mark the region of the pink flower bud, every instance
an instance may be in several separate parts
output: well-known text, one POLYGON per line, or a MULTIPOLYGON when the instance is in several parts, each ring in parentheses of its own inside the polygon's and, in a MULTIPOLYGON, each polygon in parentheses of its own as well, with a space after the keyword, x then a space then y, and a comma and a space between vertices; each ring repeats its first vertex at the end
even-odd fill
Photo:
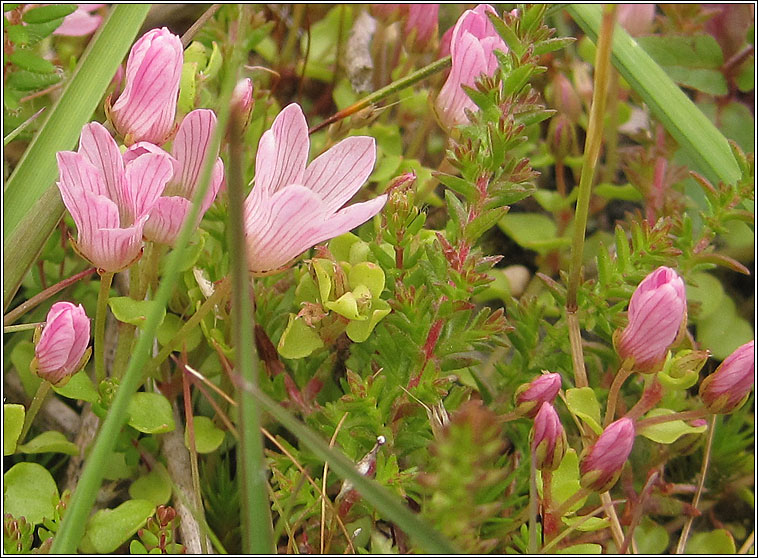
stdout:
POLYGON ((542 404, 546 402, 552 404, 561 387, 561 376, 557 373, 543 373, 543 374, 527 384, 523 384, 517 389, 515 397, 517 407, 516 412, 527 417, 532 418, 536 415, 542 404))
MULTIPOLYGON (((473 87, 477 78, 483 75, 492 76, 498 68, 498 61, 493 51, 498 50, 507 52, 508 48, 488 18, 487 13, 498 14, 493 7, 487 4, 480 4, 473 10, 466 10, 458 20, 450 37, 450 53, 452 57, 451 71, 436 100, 435 104, 438 116, 444 126, 450 128, 467 122, 466 109, 474 111, 478 109, 461 86, 473 87)), ((446 42, 443 37, 442 51, 446 42)))
POLYGON ((550 91, 550 102, 551 106, 570 119, 573 123, 577 123, 582 113, 582 102, 572 84, 566 76, 561 73, 557 73, 552 80, 550 91))
POLYGON ((408 13, 404 28, 405 35, 411 43, 409 47, 422 51, 431 45, 437 42, 431 40, 436 37, 438 28, 438 20, 439 4, 411 4, 407 6, 408 13))
POLYGON ((582 487, 598 492, 604 492, 608 490, 616 483, 633 447, 636 432, 634 422, 629 418, 624 417, 610 424, 582 457, 580 464, 580 483, 582 487))
POLYGON ((139 141, 146 141, 159 145, 165 142, 174 129, 174 121, 183 62, 183 50, 180 38, 165 28, 151 30, 142 36, 133 46, 127 61, 125 89, 109 110, 109 117, 118 133, 122 135, 127 146, 139 141))
POLYGON ((708 376, 700 385, 699 392, 701 398, 711 413, 727 414, 739 408, 744 402, 754 385, 755 379, 755 364, 754 341, 750 341, 738 348, 722 362, 715 372, 708 376))
POLYGON ((641 371, 653 371, 665 358, 668 349, 675 341, 682 327, 686 326, 686 302, 684 282, 673 269, 662 266, 651 273, 640 283, 631 298, 628 310, 628 326, 618 335, 617 352, 624 359, 633 358, 635 368, 641 371))
POLYGON ((82 305, 77 306, 69 302, 58 302, 53 304, 47 315, 46 324, 35 347, 35 357, 31 366, 38 376, 54 385, 61 385, 73 374, 79 370, 89 342, 90 334, 90 321, 82 305))
POLYGON ((551 403, 546 402, 541 405, 534 419, 531 448, 535 453, 537 469, 545 471, 553 471, 558 468, 565 454, 567 447, 567 440, 565 431, 555 410, 551 403))
POLYGON ((121 271, 133 263, 141 254, 143 229, 149 215, 173 173, 171 157, 156 146, 157 151, 126 162, 113 138, 101 124, 94 122, 83 127, 77 152, 64 151, 57 154, 60 179, 58 185, 64 204, 71 214, 78 229, 78 235, 75 247, 80 254, 100 269, 110 272, 121 271))
POLYGON ((617 8, 617 21, 631 36, 639 36, 649 33, 654 19, 656 7, 655 4, 620 4, 617 8))
POLYGON ((293 103, 284 108, 275 119, 271 129, 262 134, 256 158, 255 185, 245 201, 245 225, 249 267, 252 272, 261 274, 278 270, 310 247, 351 230, 376 215, 383 207, 387 198, 386 194, 365 202, 342 207, 356 194, 373 170, 376 156, 375 139, 364 136, 352 136, 341 141, 308 164, 309 141, 307 122, 300 106, 293 103))
POLYGON ((245 122, 247 122, 253 107, 253 87, 251 79, 247 78, 239 81, 235 87, 231 99, 231 105, 239 118, 245 122))

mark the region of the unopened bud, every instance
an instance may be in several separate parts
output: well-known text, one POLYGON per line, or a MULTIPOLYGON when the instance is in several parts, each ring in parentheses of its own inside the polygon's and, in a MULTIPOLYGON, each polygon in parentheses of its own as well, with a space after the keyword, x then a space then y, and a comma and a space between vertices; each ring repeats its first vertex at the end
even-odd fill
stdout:
POLYGON ((674 357, 668 356, 658 376, 659 381, 666 387, 672 389, 687 389, 697 383, 700 371, 706 362, 710 354, 708 350, 682 350, 674 357))
POLYGON ((238 82, 233 91, 231 99, 231 106, 237 117, 239 117, 246 124, 253 109, 253 85, 249 77, 238 82))
POLYGON ((633 447, 636 432, 634 423, 631 419, 624 417, 610 424, 583 456, 580 463, 580 483, 582 487, 598 492, 606 492, 616 483, 633 447))
POLYGON ((562 114, 557 114, 550 122, 548 129, 548 141, 550 150, 556 159, 561 161, 574 152, 577 144, 577 138, 575 126, 568 117, 562 114))
POLYGON ((565 454, 567 446, 566 434, 555 409, 551 403, 545 402, 541 406, 535 417, 533 430, 531 447, 536 459, 536 469, 546 471, 553 471, 558 468, 565 454))
POLYGON ((706 378, 700 385, 699 394, 705 405, 711 413, 726 414, 730 413, 742 406, 754 385, 755 379, 755 364, 754 341, 750 341, 738 348, 722 362, 715 372, 706 378))
POLYGON ((543 372, 543 374, 527 384, 522 384, 517 390, 515 395, 516 407, 516 413, 532 418, 536 415, 539 410, 541 405, 546 402, 552 404, 561 386, 561 378, 560 374, 543 372))
POLYGON ((69 302, 58 302, 53 305, 47 315, 46 324, 35 347, 35 356, 31 364, 31 368, 38 376, 54 385, 62 385, 86 363, 87 351, 90 335, 90 321, 82 305, 75 305, 69 302))
POLYGON ((582 112, 582 104, 578 94, 568 78, 560 73, 556 73, 551 84, 549 101, 552 107, 556 109, 559 113, 565 115, 571 122, 577 122, 581 116, 582 112))

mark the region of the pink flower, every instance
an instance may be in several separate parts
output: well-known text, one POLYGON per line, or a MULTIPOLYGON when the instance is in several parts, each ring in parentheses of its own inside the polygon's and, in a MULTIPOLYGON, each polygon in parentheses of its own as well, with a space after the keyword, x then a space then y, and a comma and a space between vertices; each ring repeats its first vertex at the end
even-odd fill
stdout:
MULTIPOLYGON (((173 176, 164 189, 163 194, 157 201, 144 228, 143 235, 148 240, 169 245, 173 244, 190 209, 193 196, 200 178, 204 160, 208 151, 217 121, 215 113, 208 109, 198 109, 187 114, 180 125, 173 143, 171 160, 173 167, 173 176)), ((197 224, 213 202, 223 182, 224 169, 222 160, 217 157, 211 175, 211 180, 198 215, 197 224)), ((137 159, 145 153, 161 153, 167 156, 162 149, 147 142, 140 142, 130 147, 124 155, 124 159, 127 163, 137 159)))
POLYGON ((738 348, 724 360, 714 373, 708 376, 700 385, 699 392, 701 398, 711 413, 727 414, 737 409, 741 406, 755 384, 755 356, 754 341, 750 341, 738 348))
POLYGON ((81 368, 90 337, 90 321, 82 305, 77 306, 69 302, 58 302, 53 304, 47 315, 46 324, 35 347, 35 357, 32 363, 32 367, 37 375, 55 385, 61 384, 81 368))
POLYGON ((109 110, 109 117, 118 133, 122 135, 127 146, 139 141, 147 141, 159 145, 165 142, 174 129, 174 121, 183 62, 183 51, 180 38, 165 28, 151 30, 142 36, 132 47, 126 66, 126 82, 124 90, 109 110))
POLYGON ((231 100, 231 106, 234 107, 236 114, 246 122, 253 108, 253 85, 249 77, 238 82, 234 88, 231 100))
POLYGON ((143 228, 153 207, 173 173, 170 155, 163 153, 149 153, 125 164, 116 142, 100 123, 91 123, 84 126, 80 139, 78 152, 64 151, 57 154, 60 179, 58 184, 64 204, 71 214, 77 226, 78 232, 76 247, 82 256, 104 271, 115 272, 128 267, 140 254, 143 243, 142 238, 143 228))
POLYGON ((580 486, 599 492, 604 492, 608 490, 616 483, 633 447, 636 432, 634 422, 629 418, 624 417, 608 425, 600 436, 582 457, 580 464, 580 486))
POLYGON ((516 398, 517 412, 531 418, 535 416, 543 403, 552 403, 557 395, 561 387, 561 376, 557 373, 544 373, 528 384, 523 384, 516 390, 516 398))
POLYGON ((624 359, 633 358, 635 367, 643 371, 651 371, 665 358, 668 348, 676 339, 681 329, 686 323, 686 300, 684 282, 673 269, 661 266, 646 277, 638 286, 631 298, 628 310, 628 325, 620 334, 617 346, 618 353, 624 359))
POLYGON ((63 22, 53 33, 54 35, 67 36, 84 36, 93 33, 100 25, 102 21, 102 16, 91 13, 106 5, 104 4, 77 4, 77 9, 72 13, 64 18, 63 22))
POLYGON ((449 128, 467 122, 465 108, 474 111, 478 108, 460 86, 464 85, 473 87, 477 78, 483 75, 492 76, 498 67, 498 61, 494 54, 495 49, 507 53, 508 48, 487 17, 487 13, 497 13, 491 5, 481 3, 473 10, 466 10, 457 21, 450 37, 450 51, 452 58, 451 71, 436 100, 436 109, 442 124, 449 128))
POLYGON ((655 4, 620 4, 617 8, 617 21, 631 36, 638 36, 648 34, 652 26, 656 8, 655 4))
POLYGON ((387 196, 383 195, 369 201, 341 208, 362 186, 372 171, 376 155, 375 139, 364 136, 347 137, 306 166, 309 150, 308 128, 300 105, 292 103, 280 112, 270 129, 261 137, 256 158, 255 186, 245 201, 245 223, 248 252, 248 263, 252 272, 261 273, 278 270, 310 247, 351 230, 377 214, 385 204, 387 196))
POLYGON ((409 40, 412 39, 412 46, 421 51, 431 44, 432 39, 437 36, 439 4, 411 4, 407 6, 407 17, 404 28, 404 33, 409 40))
POLYGON ((531 449, 535 452, 537 469, 547 471, 553 471, 558 468, 565 454, 567 446, 566 434, 555 409, 551 403, 546 402, 541 405, 534 419, 534 427, 532 433, 531 449))

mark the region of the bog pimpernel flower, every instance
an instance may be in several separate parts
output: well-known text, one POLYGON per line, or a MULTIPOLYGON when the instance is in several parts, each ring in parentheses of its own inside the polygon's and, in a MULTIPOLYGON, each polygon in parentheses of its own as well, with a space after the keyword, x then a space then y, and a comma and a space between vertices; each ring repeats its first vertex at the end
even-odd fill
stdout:
MULTIPOLYGON (((148 240, 169 245, 173 244, 190 209, 193 196, 200 178, 204 160, 208 152, 217 121, 215 113, 208 109, 197 109, 186 115, 180 125, 173 143, 172 152, 173 176, 166 186, 161 197, 157 200, 143 231, 144 237, 148 240)), ((212 171, 210 184, 204 197, 198 217, 198 222, 213 202, 223 182, 224 168, 221 158, 217 157, 212 171)), ((147 153, 166 153, 161 149, 147 142, 142 142, 132 145, 123 156, 127 163, 147 153)))
POLYGON ((610 489, 617 481, 633 447, 636 433, 634 423, 631 419, 624 417, 608 425, 599 437, 583 456, 580 463, 581 486, 598 492, 604 492, 610 489))
POLYGON ((558 468, 565 454, 567 447, 567 439, 566 434, 555 409, 551 403, 545 401, 540 407, 534 419, 534 426, 532 432, 531 449, 535 452, 536 464, 536 469, 547 471, 553 471, 558 468))
POLYGON ((307 165, 309 149, 308 129, 304 115, 299 105, 292 103, 281 111, 268 131, 261 136, 256 161, 255 185, 245 202, 245 225, 249 267, 253 273, 264 273, 279 269, 310 247, 351 230, 377 214, 385 204, 387 196, 383 195, 366 202, 342 208, 362 186, 372 171, 376 156, 375 139, 364 136, 347 137, 307 165))
POLYGON ((463 89, 462 85, 473 87, 476 79, 482 75, 492 75, 499 65, 494 50, 507 52, 508 48, 487 17, 487 13, 497 13, 493 7, 487 4, 480 4, 475 9, 464 12, 453 29, 450 41, 450 53, 452 57, 451 71, 436 100, 436 109, 441 122, 448 128, 467 122, 465 109, 476 110, 476 106, 463 89))
POLYGON ((560 374, 554 373, 544 373, 527 384, 523 384, 517 389, 515 397, 516 403, 516 412, 524 415, 528 417, 534 417, 544 402, 552 403, 557 395, 561 387, 561 378, 560 374))
POLYGON ((710 412, 715 413, 727 414, 740 407, 751 390, 755 381, 755 363, 754 340, 739 347, 724 360, 718 368, 701 383, 699 390, 700 396, 710 412))
POLYGON ((640 283, 630 299, 628 314, 629 321, 627 326, 620 334, 617 345, 618 354, 623 358, 634 358, 634 367, 642 371, 651 370, 665 358, 668 348, 674 343, 681 329, 686 323, 686 299, 684 282, 673 269, 662 266, 651 273, 640 283))
POLYGON ((110 120, 127 145, 141 141, 146 141, 160 145, 165 141, 173 131, 183 62, 183 50, 180 38, 165 28, 148 31, 132 47, 126 64, 126 80, 124 90, 108 110, 110 120))
POLYGON ((105 272, 116 272, 128 267, 139 255, 143 244, 142 237, 143 229, 151 211, 173 173, 171 157, 164 153, 147 153, 126 164, 116 143, 107 130, 99 123, 86 124, 81 133, 78 152, 64 151, 57 154, 60 179, 57 183, 64 203, 75 221, 78 231, 76 247, 80 254, 105 272))
POLYGON ((46 324, 35 347, 35 356, 30 367, 37 375, 55 385, 60 385, 81 368, 90 337, 90 321, 82 305, 75 305, 69 302, 58 302, 53 304, 46 318, 46 324))

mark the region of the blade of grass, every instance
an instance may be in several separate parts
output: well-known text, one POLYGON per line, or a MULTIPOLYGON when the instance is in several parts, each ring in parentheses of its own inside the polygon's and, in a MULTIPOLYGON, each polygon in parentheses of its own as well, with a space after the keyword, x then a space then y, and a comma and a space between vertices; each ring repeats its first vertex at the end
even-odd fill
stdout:
MULTIPOLYGON (((254 316, 251 298, 251 282, 248 268, 243 209, 244 203, 244 161, 243 116, 233 108, 229 121, 229 163, 227 169, 227 189, 229 198, 228 225, 232 287, 232 308, 231 313, 236 372, 250 385, 258 385, 258 357, 255 344, 251 342, 254 337, 254 316)), ((239 476, 241 498, 242 551, 248 554, 265 554, 274 552, 273 529, 265 469, 264 446, 260 429, 261 423, 260 411, 254 399, 242 390, 238 390, 239 412, 240 455, 242 472, 239 476)), ((239 56, 231 60, 230 68, 238 69, 243 64, 239 56)), ((240 16, 237 31, 241 37, 245 32, 244 18, 240 16)), ((245 8, 241 8, 240 15, 244 13, 245 8)))
POLYGON ((180 275, 180 267, 184 252, 194 231, 199 209, 210 182, 211 171, 215 161, 213 154, 217 152, 229 118, 229 103, 234 85, 234 72, 228 72, 223 82, 219 100, 218 121, 190 209, 172 251, 169 255, 163 278, 155 294, 155 304, 150 308, 123 378, 89 456, 60 528, 53 543, 51 553, 74 554, 83 535, 86 522, 102 482, 106 462, 113 450, 120 430, 127 420, 127 407, 132 396, 140 386, 142 379, 142 371, 151 356, 153 341, 164 310, 180 275))
POLYGON ((75 71, 61 96, 49 112, 48 117, 24 154, 7 182, 4 194, 3 223, 4 249, 4 309, 8 305, 23 277, 36 258, 53 229, 63 213, 63 205, 54 183, 58 173, 56 155, 57 151, 73 149, 83 126, 91 117, 122 60, 128 51, 150 8, 150 4, 122 4, 113 6, 107 19, 84 53, 75 71), (30 216, 34 221, 31 227, 27 226, 30 216), (47 201, 41 205, 37 201, 43 199, 47 201))
MULTIPOLYGON (((613 64, 630 85, 643 99, 654 115, 677 141, 702 167, 703 173, 713 182, 723 181, 727 184, 734 184, 739 178, 740 172, 726 139, 714 125, 695 105, 661 68, 621 27, 617 26, 613 35, 612 56, 613 64)), ((596 40, 601 22, 601 6, 589 4, 571 4, 567 8, 573 19, 592 40, 596 40)))
POLYGON ((257 401, 259 405, 289 431, 320 460, 329 463, 330 468, 342 478, 350 481, 358 492, 384 517, 392 521, 411 537, 417 545, 427 553, 447 555, 460 552, 443 535, 432 527, 416 514, 411 511, 390 492, 375 481, 365 477, 356 470, 355 465, 341 452, 333 449, 318 435, 255 386, 243 381, 242 387, 257 401))

